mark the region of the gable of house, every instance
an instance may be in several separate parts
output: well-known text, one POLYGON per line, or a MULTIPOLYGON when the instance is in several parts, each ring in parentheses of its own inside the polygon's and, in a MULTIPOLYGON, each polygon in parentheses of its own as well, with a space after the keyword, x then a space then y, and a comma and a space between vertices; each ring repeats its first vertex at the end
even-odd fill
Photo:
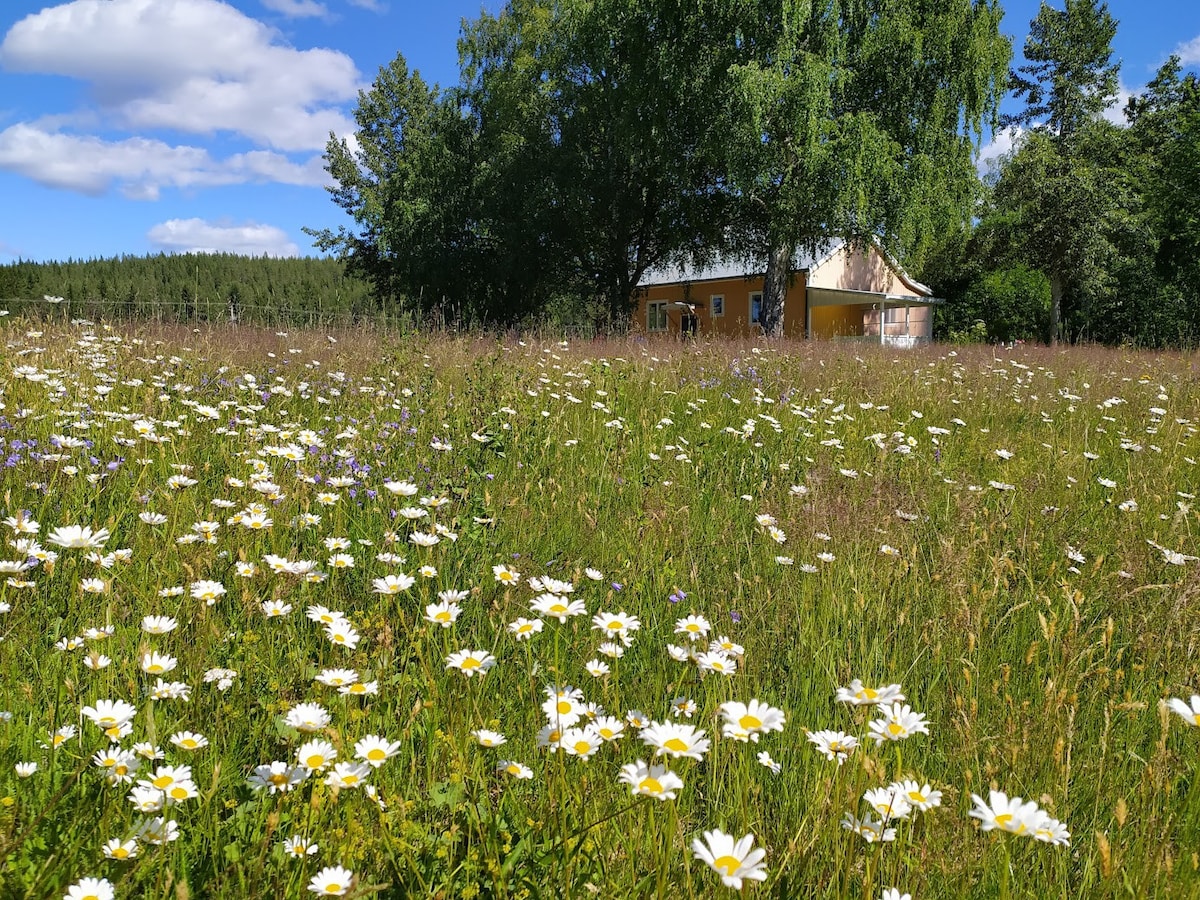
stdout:
MULTIPOLYGON (((785 336, 797 337, 840 338, 866 337, 870 335, 927 339, 932 334, 931 291, 908 276, 896 262, 872 242, 859 249, 833 241, 807 257, 794 259, 794 271, 785 298, 783 324, 785 336)), ((746 273, 740 265, 723 261, 699 270, 664 269, 648 274, 639 286, 633 328, 644 333, 751 335, 759 332, 758 315, 764 280, 762 273, 746 273)))

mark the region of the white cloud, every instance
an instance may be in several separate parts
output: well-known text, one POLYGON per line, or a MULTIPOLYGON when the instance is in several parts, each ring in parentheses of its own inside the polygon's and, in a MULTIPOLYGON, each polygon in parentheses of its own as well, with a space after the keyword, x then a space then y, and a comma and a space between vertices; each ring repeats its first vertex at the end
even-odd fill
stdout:
POLYGON ((270 225, 248 222, 240 225, 210 222, 199 218, 173 219, 154 225, 147 233, 147 238, 158 247, 171 252, 183 252, 208 253, 223 252, 257 256, 299 256, 299 248, 282 229, 270 225))
POLYGON ((1103 118, 1116 125, 1123 126, 1128 124, 1124 114, 1125 107, 1130 97, 1140 92, 1141 88, 1130 88, 1121 80, 1118 85, 1117 95, 1103 113, 1103 118))
POLYGON ((321 3, 311 0, 261 0, 263 6, 273 11, 289 17, 299 18, 310 17, 325 17, 328 13, 328 9, 321 3))
POLYGON ((350 5, 376 12, 384 12, 386 8, 380 0, 348 0, 350 5))
POLYGON ((994 132, 991 140, 980 148, 976 158, 976 167, 981 177, 986 176, 991 170, 998 169, 1001 158, 1010 152, 1022 131, 1019 127, 1014 125, 994 132))
MULTIPOLYGON (((13 25, 0 45, 0 62, 9 70, 70 76, 87 82, 98 105, 126 129, 169 128, 195 133, 229 131, 244 135, 258 144, 284 150, 311 150, 323 148, 330 131, 344 132, 354 127, 339 106, 355 97, 360 84, 359 72, 349 55, 327 49, 298 50, 283 43, 276 31, 220 0, 75 0, 31 14, 13 25)), ((288 5, 298 9, 306 4, 289 0, 288 5)))
POLYGON ((1191 66, 1200 65, 1200 35, 1188 41, 1181 43, 1173 52, 1180 57, 1181 64, 1184 68, 1191 66))
POLYGON ((328 183, 321 156, 314 156, 300 164, 281 154, 263 150, 235 154, 218 161, 206 149, 192 146, 173 146, 158 140, 137 137, 114 141, 47 130, 30 123, 20 123, 0 131, 0 169, 16 172, 46 186, 68 189, 99 196, 115 186, 132 199, 156 199, 163 188, 197 188, 253 182, 277 182, 305 186, 319 186, 328 183))

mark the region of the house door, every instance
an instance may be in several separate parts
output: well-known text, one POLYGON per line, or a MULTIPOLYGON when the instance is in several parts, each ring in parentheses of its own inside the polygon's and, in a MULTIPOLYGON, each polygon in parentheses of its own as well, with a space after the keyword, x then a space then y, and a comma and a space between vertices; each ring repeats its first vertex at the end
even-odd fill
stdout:
POLYGON ((694 314, 688 314, 686 313, 681 316, 681 336, 696 336, 698 325, 698 317, 694 314))

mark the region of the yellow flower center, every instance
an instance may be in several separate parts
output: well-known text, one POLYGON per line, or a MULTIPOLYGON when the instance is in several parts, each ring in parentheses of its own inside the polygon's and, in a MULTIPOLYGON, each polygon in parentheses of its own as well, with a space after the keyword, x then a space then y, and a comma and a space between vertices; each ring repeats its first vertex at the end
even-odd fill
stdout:
POLYGON ((198 746, 198 742, 193 739, 189 738, 180 741, 180 746, 185 749, 194 749, 198 746))
POLYGON ((316 769, 321 767, 326 763, 323 755, 319 754, 309 755, 306 761, 307 768, 316 769))
POLYGON ((591 750, 591 746, 589 742, 583 740, 575 742, 575 752, 580 755, 587 755, 591 750))
POLYGON ((381 761, 386 758, 386 754, 381 748, 372 748, 366 755, 367 759, 371 761, 381 761))
POLYGON ((557 710, 560 715, 564 715, 570 713, 572 709, 572 704, 568 701, 561 699, 557 705, 557 710))
POLYGON ((623 623, 619 621, 612 621, 608 623, 607 628, 611 630, 619 630, 623 627, 623 623))
POLYGON ((442 611, 435 614, 435 619, 439 622, 449 622, 451 619, 450 613, 446 611, 442 611))
POLYGON ((663 792, 663 786, 658 780, 652 777, 647 777, 638 784, 639 792, 650 794, 659 794, 663 792))
POLYGON ((605 740, 610 740, 615 736, 615 732, 609 728, 600 728, 599 733, 600 737, 605 740))
MULTIPOLYGON (((151 780, 154 787, 160 790, 164 790, 172 784, 174 780, 173 776, 165 775, 161 775, 151 780)), ((273 775, 271 779, 275 784, 274 779, 282 776, 273 775)))
POLYGON ((330 883, 325 887, 325 891, 327 894, 336 895, 342 891, 342 886, 338 883, 330 883))
POLYGON ((565 613, 567 611, 567 607, 561 603, 557 603, 549 608, 549 611, 552 615, 565 613))
POLYGON ((123 764, 119 764, 114 767, 114 773, 118 776, 123 776, 128 774, 128 767, 123 764))
POLYGON ((1013 817, 1011 814, 1006 813, 995 816, 996 823, 1003 828, 1007 828, 1008 823, 1012 821, 1013 817))
POLYGON ((1193 724, 1200 726, 1200 713, 1193 714, 1193 724))
POLYGON ((171 789, 170 794, 172 798, 177 800, 186 799, 188 795, 187 789, 178 786, 171 789))
POLYGON ((351 774, 347 774, 343 779, 344 783, 348 785, 352 785, 358 783, 358 776, 351 774))
POLYGON ((123 847, 119 847, 112 851, 112 856, 116 859, 127 859, 130 852, 123 847))
POLYGON ((288 779, 287 775, 284 773, 272 773, 268 779, 271 784, 277 786, 281 786, 287 783, 288 779))
POLYGON ((897 736, 903 734, 905 730, 904 726, 896 722, 890 722, 887 726, 888 732, 893 736, 897 736))
POLYGON ((920 791, 908 791, 908 798, 915 803, 923 803, 926 801, 925 797, 920 791))
POLYGON ((145 669, 148 674, 162 674, 164 671, 164 667, 160 664, 155 663, 150 665, 145 669))
POLYGON ((664 748, 675 752, 681 753, 688 751, 688 744, 681 739, 677 737, 670 739, 663 744, 664 748))
POLYGON ((725 875, 730 876, 740 868, 742 864, 742 860, 730 855, 726 855, 716 859, 713 863, 714 870, 723 871, 725 875))
POLYGON ((462 662, 461 667, 464 670, 480 668, 480 661, 472 657, 471 656, 462 662))
POLYGON ((752 715, 747 714, 739 719, 739 726, 746 731, 752 731, 761 728, 763 724, 760 719, 752 715))
POLYGON ((518 765, 510 765, 506 767, 506 772, 511 775, 518 775, 521 771, 518 765))

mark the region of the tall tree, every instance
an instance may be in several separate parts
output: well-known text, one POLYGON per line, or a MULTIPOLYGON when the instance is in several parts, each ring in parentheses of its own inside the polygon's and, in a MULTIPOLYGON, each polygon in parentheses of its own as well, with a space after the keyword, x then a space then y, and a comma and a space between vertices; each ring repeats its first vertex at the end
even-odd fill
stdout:
POLYGON ((1111 43, 1117 27, 1104 2, 1093 0, 1066 0, 1061 11, 1044 2, 1032 22, 1023 52, 1028 62, 1011 73, 1011 90, 1027 104, 1021 112, 1004 118, 1004 124, 1026 128, 1025 137, 1002 172, 996 188, 996 206, 1002 222, 1021 223, 1009 232, 1008 247, 1047 276, 1052 289, 1048 341, 1058 342, 1066 300, 1079 301, 1105 274, 1098 266, 1109 247, 1109 228, 1121 218, 1130 198, 1113 149, 1115 138, 1099 120, 1117 96, 1119 64, 1113 64, 1111 43))
POLYGON ((1044 1, 1032 23, 1024 48, 1025 63, 1010 74, 1010 88, 1016 97, 1025 101, 1025 108, 1016 114, 1003 117, 1002 124, 1026 127, 1033 125, 1066 140, 1112 105, 1119 87, 1119 63, 1111 63, 1113 41, 1118 24, 1108 12, 1106 3, 1095 0, 1065 0, 1065 7, 1059 11, 1044 1))
POLYGON ((765 334, 782 334, 785 294, 796 249, 813 249, 836 237, 855 243, 876 239, 889 249, 917 260, 936 232, 968 219, 977 183, 971 156, 985 125, 994 125, 1011 51, 1008 40, 999 33, 1000 7, 994 0, 738 0, 727 5, 737 58, 726 87, 727 184, 743 208, 736 237, 743 255, 766 264, 761 323, 765 334))
MULTIPOLYGON (((512 0, 498 16, 483 15, 466 29, 461 45, 465 89, 481 118, 481 141, 491 147, 494 133, 503 134, 507 145, 522 148, 509 167, 497 170, 496 195, 531 194, 544 199, 540 208, 520 217, 521 223, 533 223, 542 246, 553 248, 563 278, 561 288, 595 303, 616 321, 627 322, 631 297, 645 271, 720 237, 725 196, 712 188, 718 173, 713 155, 705 152, 714 116, 714 82, 725 70, 703 22, 711 0, 699 3, 676 0, 512 0)), ((497 212, 511 212, 512 204, 499 202, 497 212)))

